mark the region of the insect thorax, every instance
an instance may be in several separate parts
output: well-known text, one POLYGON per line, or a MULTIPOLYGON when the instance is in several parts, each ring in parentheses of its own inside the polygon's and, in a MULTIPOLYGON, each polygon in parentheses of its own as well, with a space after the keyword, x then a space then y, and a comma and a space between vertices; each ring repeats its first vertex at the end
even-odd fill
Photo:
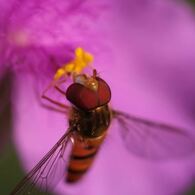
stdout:
POLYGON ((70 118, 69 123, 72 130, 78 131, 81 136, 87 138, 95 138, 101 136, 108 128, 110 124, 111 116, 111 114, 108 104, 101 106, 89 111, 80 110, 75 108, 72 108, 70 115, 70 118))

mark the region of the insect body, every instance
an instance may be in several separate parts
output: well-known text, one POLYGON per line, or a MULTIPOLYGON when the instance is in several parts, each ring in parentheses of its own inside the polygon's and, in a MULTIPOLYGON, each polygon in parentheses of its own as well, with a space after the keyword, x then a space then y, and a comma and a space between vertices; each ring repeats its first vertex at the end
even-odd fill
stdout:
POLYGON ((111 95, 110 89, 106 82, 99 78, 95 75, 89 78, 85 77, 83 81, 87 86, 77 83, 72 84, 67 90, 66 97, 77 107, 72 107, 69 123, 70 127, 73 131, 77 132, 76 136, 74 140, 75 141, 70 158, 68 169, 67 181, 72 182, 76 181, 86 172, 93 161, 94 157, 97 152, 99 147, 103 141, 106 135, 106 133, 110 124, 111 116, 111 112, 109 108, 108 103, 110 101, 111 95))
POLYGON ((68 166, 68 170, 67 181, 69 182, 73 182, 78 180, 88 169, 91 165, 94 159, 95 155, 96 155, 101 144, 104 140, 105 139, 109 124, 110 124, 110 112, 108 108, 108 106, 101 106, 87 113, 83 113, 83 111, 74 111, 81 121, 79 121, 78 125, 78 129, 79 131, 74 141, 75 141, 70 158, 70 161, 68 166), (83 118, 82 119, 83 115, 87 115, 87 118, 83 118))
POLYGON ((67 131, 54 146, 32 170, 27 175, 18 185, 11 194, 14 195, 32 195, 37 194, 34 187, 39 186, 46 194, 57 185, 56 184, 66 176, 66 181, 73 183, 79 181, 88 170, 92 164, 97 153, 102 143, 106 137, 109 126, 112 120, 117 120, 120 125, 120 130, 124 145, 129 152, 148 159, 157 160, 183 157, 193 153, 195 146, 194 141, 191 136, 187 134, 185 130, 179 128, 164 124, 144 119, 110 108, 109 104, 111 97, 111 91, 109 85, 101 78, 97 74, 95 69, 92 75, 87 75, 82 72, 83 65, 79 68, 79 63, 75 63, 80 72, 77 74, 65 74, 66 79, 72 77, 74 82, 67 88, 66 92, 60 89, 58 84, 55 82, 54 88, 57 90, 69 100, 72 105, 70 108, 67 106, 46 96, 45 93, 48 90, 45 90, 42 97, 50 102, 62 108, 66 111, 69 110, 69 127, 67 131), (72 144, 70 154, 66 153, 70 140, 72 144))

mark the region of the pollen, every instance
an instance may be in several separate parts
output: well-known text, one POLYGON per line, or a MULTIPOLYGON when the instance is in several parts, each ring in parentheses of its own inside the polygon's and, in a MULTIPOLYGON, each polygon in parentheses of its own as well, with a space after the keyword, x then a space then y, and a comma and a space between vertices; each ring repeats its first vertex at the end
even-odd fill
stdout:
POLYGON ((89 53, 85 51, 81 48, 76 48, 75 53, 75 58, 70 62, 66 64, 65 64, 57 70, 55 75, 54 76, 54 80, 59 80, 61 77, 69 75, 76 75, 81 74, 84 68, 88 66, 93 62, 93 58, 92 54, 89 53))
POLYGON ((54 80, 57 80, 61 78, 66 72, 64 68, 59 68, 54 76, 54 80))

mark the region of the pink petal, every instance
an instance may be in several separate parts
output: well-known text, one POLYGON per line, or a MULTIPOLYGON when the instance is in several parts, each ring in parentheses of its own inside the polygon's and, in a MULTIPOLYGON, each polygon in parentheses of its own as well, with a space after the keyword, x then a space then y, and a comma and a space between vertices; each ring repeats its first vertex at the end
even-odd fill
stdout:
MULTIPOLYGON (((52 55, 59 63, 71 59, 73 49, 77 46, 83 46, 96 55, 95 60, 96 67, 100 74, 110 85, 113 94, 111 106, 129 113, 134 113, 149 118, 171 123, 192 129, 193 123, 179 110, 178 103, 174 105, 168 93, 172 89, 181 93, 192 80, 191 70, 194 69, 194 58, 192 54, 195 48, 194 41, 194 19, 187 8, 172 2, 160 1, 153 2, 149 1, 126 1, 122 2, 116 1, 110 2, 110 6, 100 6, 94 1, 86 1, 82 5, 76 0, 78 7, 73 4, 49 1, 40 1, 41 12, 37 7, 37 14, 28 11, 38 5, 35 0, 22 5, 12 17, 14 22, 11 22, 8 31, 12 38, 7 46, 8 39, 5 43, 5 62, 10 61, 16 70, 26 69, 31 73, 31 66, 40 79, 44 74, 48 80, 58 66, 54 67, 49 59, 52 55), (181 79, 178 72, 177 77, 172 77, 172 73, 181 69, 186 71, 183 85, 178 85, 177 81, 181 79), (80 17, 83 17, 84 27, 79 25, 80 17), (17 32, 22 33, 22 41, 16 36, 17 32), (59 48, 64 48, 67 55, 63 59, 63 52, 59 48), (185 66, 190 57, 191 68, 185 66), (168 81, 164 83, 167 77, 166 73, 170 71, 168 81), (15 63, 22 58, 22 63, 15 63), (71 14, 66 16, 64 10, 71 14), (150 77, 153 82, 149 82, 148 74, 150 77), (170 84, 172 80, 169 90, 165 90, 170 84)), ((191 183, 192 173, 194 169, 194 158, 185 159, 180 161, 166 162, 161 164, 146 161, 130 155, 124 148, 118 133, 119 129, 115 123, 110 129, 110 134, 105 144, 100 152, 92 169, 83 181, 77 186, 65 188, 65 184, 60 184, 56 189, 59 194, 67 190, 77 194, 110 194, 114 195, 123 194, 133 194, 137 195, 148 194, 155 194, 162 195, 177 194, 191 183)), ((33 88, 40 84, 31 77, 18 72, 15 89, 15 131, 14 138, 24 166, 28 170, 34 166, 38 161, 60 137, 67 128, 66 117, 47 111, 39 106, 33 88)))

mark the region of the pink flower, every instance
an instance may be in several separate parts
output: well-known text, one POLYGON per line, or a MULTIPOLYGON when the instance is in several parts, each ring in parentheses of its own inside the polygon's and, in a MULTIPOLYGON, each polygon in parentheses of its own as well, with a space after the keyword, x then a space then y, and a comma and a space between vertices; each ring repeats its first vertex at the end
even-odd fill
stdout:
MULTIPOLYGON (((41 92, 51 80, 58 67, 72 59, 76 47, 80 46, 95 55, 94 63, 102 78, 108 82, 112 91, 112 97, 111 106, 129 113, 133 113, 148 118, 166 122, 192 129, 194 123, 181 111, 180 103, 185 104, 190 95, 194 93, 192 89, 194 78, 192 72, 195 68, 194 64, 195 60, 193 53, 195 48, 194 39, 195 28, 193 16, 185 5, 167 1, 132 1, 108 1, 104 0, 98 1, 89 0, 83 1, 76 0, 72 1, 49 0, 45 1, 14 1, 8 4, 4 1, 0 3, 4 9, 0 16, 0 38, 2 43, 0 47, 1 69, 9 68, 15 72, 15 87, 13 98, 13 102, 15 114, 14 129, 14 140, 23 165, 26 170, 31 169, 56 142, 68 128, 67 117, 61 114, 50 112, 38 104, 36 91, 41 92), (183 94, 187 89, 191 94, 183 94), (178 82, 183 80, 182 85, 178 82), (181 99, 177 100, 178 95, 181 99)), ((110 134, 97 157, 93 167, 82 182, 74 186, 66 186, 63 182, 56 187, 56 193, 63 194, 68 191, 74 194, 85 194, 101 195, 110 194, 114 195, 123 194, 133 194, 137 195, 148 194, 168 195, 177 194, 185 189, 192 181, 194 169, 194 158, 190 157, 179 161, 163 162, 159 163, 147 161, 127 152, 124 147, 117 131, 121 130, 114 121, 110 129, 110 134)), ((55 97, 62 101, 65 97, 55 97)))

